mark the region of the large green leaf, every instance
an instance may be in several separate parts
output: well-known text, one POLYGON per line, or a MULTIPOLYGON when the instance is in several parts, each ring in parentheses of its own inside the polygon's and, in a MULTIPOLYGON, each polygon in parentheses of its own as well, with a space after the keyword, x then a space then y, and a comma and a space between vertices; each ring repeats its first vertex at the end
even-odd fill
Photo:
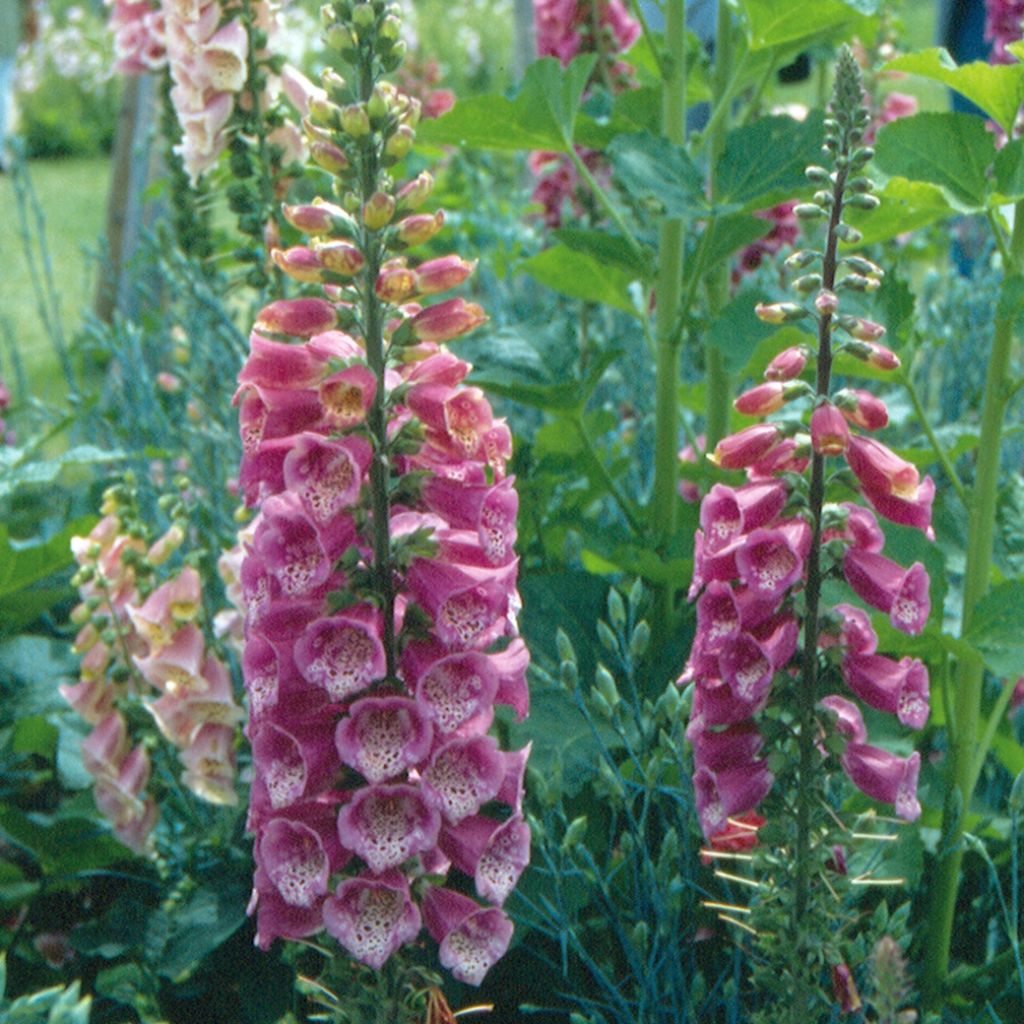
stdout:
POLYGON ((958 214, 958 210, 952 206, 939 186, 925 181, 909 181, 904 177, 895 176, 889 179, 881 190, 876 193, 882 204, 874 211, 851 210, 843 217, 863 234, 858 246, 876 244, 958 214))
POLYGON ((907 72, 941 83, 953 89, 982 109, 1008 133, 1012 131, 1013 124, 1024 98, 1024 64, 1019 63, 995 65, 980 61, 958 66, 946 49, 934 48, 903 55, 885 65, 888 70, 907 72))
POLYGON ((1016 579, 996 586, 975 606, 970 628, 964 638, 978 650, 990 671, 1005 679, 1015 679, 1024 675, 1024 583, 1016 579))
POLYGON ((874 13, 878 5, 871 0, 812 0, 739 0, 740 6, 746 16, 748 43, 752 51, 811 39, 831 33, 860 19, 863 15, 874 13))
POLYGON ((65 473, 81 467, 118 461, 126 457, 124 452, 117 450, 107 451, 92 445, 79 445, 58 456, 45 459, 33 458, 30 451, 0 446, 0 499, 8 497, 22 486, 52 484, 65 473))
POLYGON ((12 806, 0 805, 0 834, 10 843, 32 855, 49 876, 49 887, 70 883, 78 873, 106 867, 131 856, 124 846, 94 820, 74 817, 58 818, 41 815, 28 815, 12 806))
POLYGON ((716 168, 715 183, 715 207, 749 210, 764 208, 810 190, 805 175, 806 166, 819 160, 823 136, 823 116, 816 111, 801 122, 787 116, 770 116, 734 129, 727 134, 723 151, 716 168))
POLYGON ((554 57, 547 57, 533 63, 526 71, 522 84, 514 97, 487 95, 460 100, 452 110, 440 119, 422 122, 416 131, 421 141, 437 144, 463 145, 475 148, 505 150, 548 150, 566 152, 571 145, 582 95, 597 58, 592 54, 578 57, 565 69, 554 57))
POLYGON ((586 301, 606 304, 633 315, 639 314, 627 290, 634 276, 616 266, 600 261, 588 253, 571 249, 567 245, 557 244, 531 257, 520 264, 521 269, 542 284, 562 294, 586 301))
POLYGON ((87 517, 72 522, 46 541, 33 543, 11 542, 6 527, 0 523, 0 597, 13 594, 73 563, 69 542, 73 536, 87 534, 96 522, 96 517, 87 517))
POLYGON ((704 176, 683 148, 662 137, 640 132, 618 136, 609 147, 608 152, 612 162, 615 182, 631 201, 655 214, 673 217, 688 217, 695 211, 703 211, 707 209, 704 176))
POLYGON ((631 279, 652 280, 656 270, 656 256, 652 250, 645 247, 639 251, 624 237, 605 231, 574 228, 562 228, 552 231, 553 237, 573 251, 586 253, 603 263, 613 265, 631 275, 631 279))
POLYGON ((712 217, 703 231, 693 253, 693 261, 686 266, 686 274, 702 277, 721 262, 751 243, 767 234, 772 228, 771 221, 740 212, 721 216, 712 217))
POLYGON ((769 295, 757 288, 743 288, 712 322, 708 335, 708 340, 712 346, 721 352, 728 372, 735 373, 745 366, 760 343, 776 332, 777 328, 759 320, 754 311, 757 303, 768 301, 769 295))
POLYGON ((876 141, 875 163, 885 174, 937 185, 952 205, 965 212, 982 210, 989 201, 990 186, 988 172, 996 157, 995 144, 982 119, 969 113, 924 113, 892 122, 882 128, 876 141))

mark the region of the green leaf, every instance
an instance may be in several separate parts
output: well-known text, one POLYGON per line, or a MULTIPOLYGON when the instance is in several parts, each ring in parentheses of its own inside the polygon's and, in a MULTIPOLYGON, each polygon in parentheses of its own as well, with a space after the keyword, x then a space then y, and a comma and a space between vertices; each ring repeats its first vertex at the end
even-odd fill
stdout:
POLYGON ((151 910, 138 901, 127 897, 119 897, 100 918, 77 925, 70 934, 70 943, 77 951, 86 955, 113 959, 143 944, 151 910))
POLYGON ((645 247, 639 253, 628 240, 621 236, 604 231, 573 228, 563 228, 552 231, 553 238, 574 251, 584 253, 605 264, 611 264, 631 275, 631 279, 652 280, 656 271, 656 257, 653 251, 645 247))
POLYGON ((673 144, 663 137, 641 132, 618 136, 607 149, 612 163, 615 183, 632 202, 659 215, 674 217, 689 217, 696 211, 706 210, 705 185, 703 174, 682 147, 673 144))
POLYGON ((713 321, 708 334, 709 343, 723 354, 727 372, 734 373, 743 368, 749 361, 758 345, 777 331, 777 327, 764 323, 757 318, 753 308, 760 302, 768 301, 769 295, 758 288, 743 288, 737 294, 713 321))
POLYGON ((887 174, 938 185, 952 205, 964 212, 974 212, 985 208, 989 199, 988 168, 993 164, 996 154, 995 144, 982 119, 969 113, 924 113, 892 122, 881 129, 876 140, 875 164, 887 174))
POLYGON ((687 273, 702 277, 724 260, 730 258, 734 253, 767 234, 772 226, 768 220, 745 213, 734 213, 710 218, 694 251, 692 261, 688 262, 687 273))
POLYGON ((979 60, 959 67, 945 48, 934 48, 903 55, 887 63, 886 70, 908 72, 948 86, 982 109, 1009 134, 1024 98, 1024 64, 990 64, 979 60))
POLYGON ((86 535, 98 521, 94 515, 74 521, 44 542, 29 543, 11 542, 6 527, 0 523, 0 597, 12 594, 72 564, 73 558, 70 549, 70 541, 73 536, 86 535))
POLYGON ((70 884, 76 873, 105 867, 131 856, 124 846, 95 821, 84 818, 70 817, 57 819, 42 815, 28 815, 13 806, 0 805, 0 832, 9 842, 34 856, 50 877, 50 889, 56 888, 60 884, 70 884))
POLYGON ((11 751, 20 754, 33 754, 51 760, 54 755, 58 739, 58 729, 44 718, 37 715, 18 719, 15 725, 11 741, 11 751))
POLYGON ((870 13, 874 13, 877 4, 861 0, 816 0, 812 3, 781 0, 739 0, 739 4, 746 16, 749 49, 756 50, 807 40, 826 35, 844 27, 870 13))
POLYGON ((28 451, 0 446, 0 499, 8 497, 22 486, 51 484, 60 479, 65 472, 93 465, 110 463, 124 459, 127 454, 120 450, 106 451, 92 445, 80 445, 58 456, 45 459, 32 460, 28 451))
POLYGON ((171 921, 172 927, 160 957, 159 974, 173 980, 178 980, 189 974, 200 961, 234 934, 246 920, 246 906, 249 894, 243 879, 225 875, 218 885, 200 888, 183 904, 176 908, 171 921))
MULTIPOLYGON (((17 866, 7 861, 0 861, 0 908, 27 902, 39 891, 40 886, 38 882, 28 880, 17 866)), ((2 982, 0 982, 0 1000, 2 1000, 2 982)))
POLYGON ((563 244, 557 244, 521 262, 520 268, 540 283, 562 294, 586 301, 606 304, 636 316, 638 312, 629 295, 629 286, 634 278, 631 274, 614 265, 607 265, 585 252, 574 250, 563 244))
POLYGON ((864 236, 855 248, 876 244, 956 215, 960 212, 950 204, 941 188, 937 185, 921 181, 908 181, 905 177, 896 176, 890 178, 881 190, 876 193, 882 204, 874 211, 852 210, 843 217, 864 236))
POLYGON ((528 66, 518 92, 511 98, 495 95, 486 95, 460 100, 452 110, 440 119, 423 121, 417 128, 417 136, 425 143, 465 146, 483 149, 512 150, 547 150, 567 152, 571 145, 582 94, 592 72, 597 56, 591 54, 578 57, 565 69, 554 57, 546 57, 528 66))
POLYGON ((715 185, 715 206, 748 211, 770 207, 778 202, 810 190, 804 173, 807 165, 818 161, 823 138, 823 115, 815 111, 802 122, 786 116, 770 116, 734 129, 727 134, 723 151, 716 168, 715 185))
POLYGON ((1024 674, 1024 582, 1014 580, 996 586, 974 607, 970 627, 964 638, 978 650, 989 670, 1005 679, 1016 679, 1024 674))

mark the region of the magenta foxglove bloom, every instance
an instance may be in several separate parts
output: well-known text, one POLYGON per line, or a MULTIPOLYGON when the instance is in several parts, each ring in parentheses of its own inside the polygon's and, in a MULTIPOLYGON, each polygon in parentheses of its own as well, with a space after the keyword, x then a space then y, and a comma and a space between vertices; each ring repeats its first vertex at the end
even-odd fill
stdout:
POLYGON ((397 949, 416 938, 421 928, 421 913, 411 897, 407 878, 398 870, 392 869, 378 874, 367 874, 342 881, 334 894, 325 901, 323 908, 323 921, 326 928, 354 958, 378 970, 397 949))
POLYGON ((868 706, 896 715, 903 724, 915 729, 923 728, 929 715, 929 685, 927 669, 919 660, 906 657, 897 662, 877 654, 851 654, 843 658, 842 675, 850 689, 868 706))
POLYGON ((870 606, 888 613, 893 627, 913 636, 921 632, 930 612, 929 577, 921 563, 915 563, 907 570, 881 555, 852 548, 846 554, 843 566, 845 578, 855 593, 870 606))
POLYGON ((447 888, 430 887, 424 898, 423 908, 424 922, 431 935, 440 945, 440 958, 442 965, 449 969, 457 980, 478 986, 492 965, 505 954, 512 935, 513 925, 498 907, 482 908, 471 899, 447 888))
POLYGON ((920 753, 914 752, 907 758, 901 758, 879 748, 862 743, 850 742, 841 758, 842 768, 857 788, 873 799, 894 806, 898 816, 908 821, 914 821, 920 816, 921 808, 917 798, 917 786, 920 767, 920 753))

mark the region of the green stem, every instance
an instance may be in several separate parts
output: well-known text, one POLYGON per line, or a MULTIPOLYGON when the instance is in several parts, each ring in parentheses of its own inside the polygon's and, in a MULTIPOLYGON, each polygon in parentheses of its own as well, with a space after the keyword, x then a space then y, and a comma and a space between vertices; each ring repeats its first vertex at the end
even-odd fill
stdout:
POLYGON ((597 200, 599 204, 605 211, 636 254, 642 253, 641 247, 624 218, 622 213, 596 180, 570 140, 567 140, 567 154, 577 171, 597 200))
MULTIPOLYGON (((665 218, 659 228, 659 260, 655 294, 656 318, 656 373, 654 481, 649 513, 656 548, 663 553, 674 535, 678 498, 678 434, 679 332, 678 327, 684 260, 684 228, 681 218, 665 218)), ((673 144, 681 146, 685 143, 686 123, 686 64, 684 3, 674 2, 667 5, 665 39, 669 58, 662 85, 662 133, 673 144)), ((674 591, 670 585, 663 585, 657 590, 653 633, 657 650, 667 643, 672 617, 674 591)))
MULTIPOLYGON (((397 668, 397 649, 394 628, 395 586, 390 534, 389 458, 387 400, 385 381, 386 358, 381 302, 373 289, 383 261, 384 251, 380 232, 362 227, 361 247, 364 257, 362 300, 362 325, 368 364, 376 378, 376 389, 367 419, 373 443, 373 455, 370 467, 374 588, 381 600, 387 678, 394 678, 397 668)), ((371 137, 365 140, 361 150, 360 187, 362 202, 367 202, 377 189, 380 172, 379 156, 371 137)), ((360 69, 360 96, 364 103, 371 97, 374 83, 372 57, 365 56, 360 69)))
MULTIPOLYGON (((718 10, 715 63, 711 85, 713 112, 704 135, 708 148, 709 188, 713 205, 717 197, 717 166, 724 150, 726 123, 723 116, 731 107, 733 86, 730 79, 735 45, 735 30, 728 4, 719 3, 718 10)), ((722 352, 710 342, 710 331, 705 346, 706 400, 705 409, 706 450, 711 451, 727 431, 732 389, 722 352)), ((713 320, 728 302, 730 269, 726 261, 709 273, 705 281, 709 315, 713 320)))
POLYGON ((587 454, 606 489, 615 502, 626 519, 633 533, 639 538, 642 534, 642 524, 631 501, 622 491, 615 480, 610 474, 587 432, 581 414, 577 413, 572 421, 587 454))
MULTIPOLYGON (((926 960, 922 986, 926 1007, 937 1009, 942 1005, 943 987, 947 973, 963 850, 964 821, 980 771, 995 732, 986 733, 981 744, 978 739, 985 666, 979 654, 962 658, 958 663, 954 722, 949 723, 950 783, 960 791, 962 812, 958 821, 943 820, 943 833, 949 835, 948 852, 938 863, 929 911, 930 955, 926 960)), ((968 634, 977 604, 989 589, 994 540, 1000 458, 1008 394, 1006 386, 1014 337, 1013 315, 997 318, 984 391, 975 479, 969 511, 967 554, 963 592, 961 638, 968 634)), ((1016 203, 1014 229, 1008 252, 1004 247, 1004 294, 1024 252, 1024 202, 1016 203)), ((1000 239, 999 225, 993 225, 1000 239)))
POLYGON ((965 488, 945 448, 939 440, 932 426, 921 401, 919 394, 909 374, 903 370, 901 380, 913 405, 917 419, 925 433, 954 490, 965 507, 969 507, 969 502, 965 488))

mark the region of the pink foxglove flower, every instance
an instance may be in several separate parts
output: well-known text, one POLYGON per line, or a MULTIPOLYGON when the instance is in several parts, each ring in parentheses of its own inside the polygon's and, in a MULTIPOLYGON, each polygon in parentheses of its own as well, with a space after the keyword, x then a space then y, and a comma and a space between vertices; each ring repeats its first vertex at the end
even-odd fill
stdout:
POLYGON ((302 296, 274 301, 259 311, 236 397, 244 450, 238 482, 255 515, 236 577, 245 608, 244 668, 254 775, 247 827, 255 836, 254 912, 258 946, 326 931, 354 958, 376 969, 426 928, 440 946, 440 961, 460 979, 476 985, 508 946, 513 926, 501 908, 529 860, 529 829, 521 815, 527 749, 507 753, 489 733, 496 703, 526 715, 528 651, 517 635, 516 491, 506 471, 512 436, 481 390, 465 383, 470 367, 443 346, 486 322, 482 308, 466 298, 433 298, 467 281, 475 266, 453 253, 418 262, 412 250, 442 230, 444 215, 420 210, 433 184, 427 173, 397 188, 384 174, 369 184, 356 172, 369 145, 386 154, 409 145, 420 105, 379 80, 359 102, 337 108, 326 92, 303 86, 313 161, 339 178, 335 186, 358 197, 345 209, 323 200, 284 208, 287 221, 310 238, 274 255, 280 269, 306 287, 302 296), (450 874, 459 887, 474 889, 481 902, 438 883, 450 874))

